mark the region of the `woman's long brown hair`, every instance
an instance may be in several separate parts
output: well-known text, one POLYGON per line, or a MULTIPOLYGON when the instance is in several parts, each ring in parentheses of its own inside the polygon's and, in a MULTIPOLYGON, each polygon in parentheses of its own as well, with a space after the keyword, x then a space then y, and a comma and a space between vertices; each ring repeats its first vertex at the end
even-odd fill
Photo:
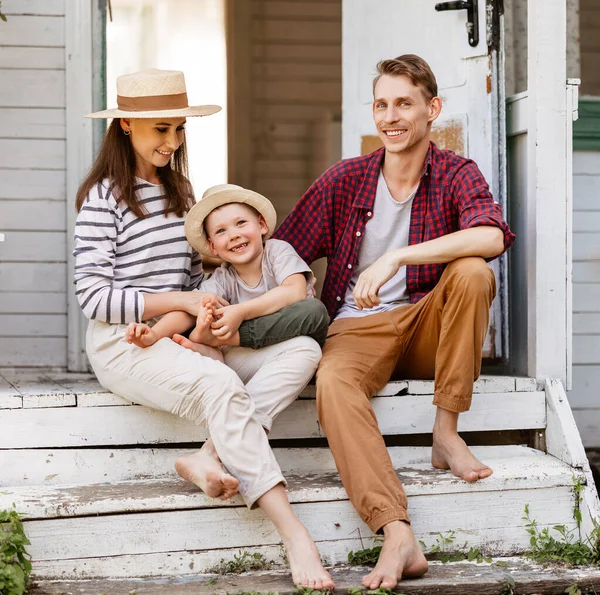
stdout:
MULTIPOLYGON (((97 156, 90 170, 81 184, 76 195, 76 209, 80 211, 92 187, 107 178, 117 202, 124 202, 138 218, 144 218, 149 214, 137 199, 135 189, 136 158, 129 138, 122 131, 119 118, 115 118, 108 128, 97 156)), ((193 193, 188 178, 186 141, 184 140, 166 166, 157 168, 157 172, 165 191, 165 213, 172 212, 181 218, 193 205, 193 193)))

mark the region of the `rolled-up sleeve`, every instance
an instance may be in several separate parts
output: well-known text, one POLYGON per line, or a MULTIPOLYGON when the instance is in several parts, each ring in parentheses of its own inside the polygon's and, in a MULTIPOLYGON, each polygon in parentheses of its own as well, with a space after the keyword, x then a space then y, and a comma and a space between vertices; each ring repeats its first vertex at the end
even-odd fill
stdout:
POLYGON ((499 228, 503 232, 504 240, 504 251, 514 244, 515 236, 504 219, 500 204, 494 201, 486 181, 476 164, 472 161, 467 161, 458 171, 452 181, 451 193, 453 202, 458 212, 460 230, 480 226, 491 226, 499 228))
POLYGON ((114 286, 114 271, 119 219, 118 215, 106 200, 97 199, 87 201, 83 206, 77 218, 75 230, 75 246, 73 254, 75 258, 75 270, 74 279, 77 299, 86 318, 112 323, 142 322, 144 308, 144 301, 142 292, 131 289, 119 289, 114 286))

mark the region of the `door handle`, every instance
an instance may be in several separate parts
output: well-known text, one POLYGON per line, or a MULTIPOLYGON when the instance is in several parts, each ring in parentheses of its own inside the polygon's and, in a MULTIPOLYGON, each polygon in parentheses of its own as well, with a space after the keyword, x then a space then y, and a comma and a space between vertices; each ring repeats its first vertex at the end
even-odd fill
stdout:
POLYGON ((467 24, 466 24, 469 42, 470 46, 475 47, 478 45, 479 41, 478 8, 478 0, 460 0, 456 1, 453 1, 438 3, 434 6, 436 11, 462 10, 467 10, 467 24))

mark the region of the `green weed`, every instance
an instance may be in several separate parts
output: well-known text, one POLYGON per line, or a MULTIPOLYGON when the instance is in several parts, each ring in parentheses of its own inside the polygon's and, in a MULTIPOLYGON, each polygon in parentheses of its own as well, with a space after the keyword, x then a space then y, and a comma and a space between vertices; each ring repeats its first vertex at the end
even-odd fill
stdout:
POLYGON ((215 566, 209 570, 209 572, 219 574, 238 574, 249 571, 269 569, 270 564, 262 554, 258 552, 252 553, 245 551, 235 554, 232 560, 227 560, 223 559, 215 566))
POLYGON ((25 534, 19 514, 13 509, 0 511, 0 595, 23 595, 28 587, 31 570, 31 564, 30 557, 26 550, 26 546, 30 544, 25 534))
POLYGON ((502 586, 502 590, 499 595, 516 595, 516 585, 514 580, 511 576, 507 576, 502 586))
POLYGON ((449 551, 456 538, 454 530, 450 530, 445 534, 439 532, 435 542, 432 546, 428 546, 422 541, 419 542, 425 554, 434 559, 439 559, 442 563, 455 562, 466 560, 479 563, 485 562, 490 563, 492 559, 483 555, 481 551, 477 548, 471 547, 466 554, 458 551, 449 551))

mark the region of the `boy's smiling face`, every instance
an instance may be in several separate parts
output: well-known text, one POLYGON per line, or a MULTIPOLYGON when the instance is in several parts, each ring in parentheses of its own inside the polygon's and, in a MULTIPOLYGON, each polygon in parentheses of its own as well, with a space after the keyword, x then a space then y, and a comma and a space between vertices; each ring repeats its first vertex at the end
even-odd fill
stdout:
POLYGON ((233 265, 246 265, 256 260, 262 259, 263 249, 263 236, 267 234, 269 230, 263 217, 253 208, 241 203, 231 203, 215 209, 206 217, 204 224, 212 254, 233 265))

